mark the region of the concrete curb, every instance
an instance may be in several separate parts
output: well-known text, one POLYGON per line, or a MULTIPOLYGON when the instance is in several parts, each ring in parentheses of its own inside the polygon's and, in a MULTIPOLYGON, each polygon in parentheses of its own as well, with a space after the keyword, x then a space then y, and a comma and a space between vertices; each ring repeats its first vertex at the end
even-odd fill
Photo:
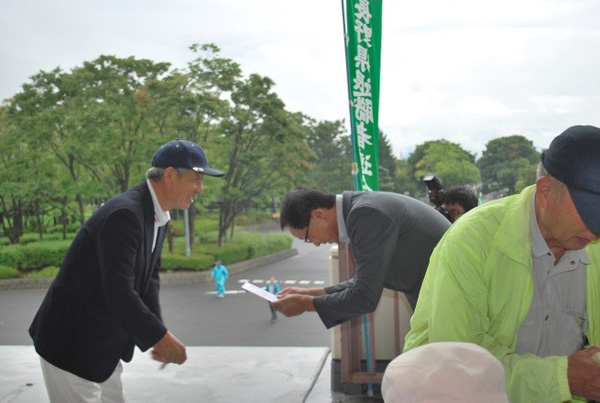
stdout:
MULTIPOLYGON (((297 249, 293 248, 255 259, 236 263, 227 266, 230 276, 255 268, 283 260, 289 258, 298 254, 297 249)), ((206 270, 199 272, 181 272, 169 273, 161 272, 160 275, 161 286, 175 286, 191 284, 199 284, 211 281, 211 270, 206 270)), ((39 289, 44 289, 49 287, 53 280, 52 278, 32 279, 12 279, 0 280, 0 290, 16 290, 39 289)))

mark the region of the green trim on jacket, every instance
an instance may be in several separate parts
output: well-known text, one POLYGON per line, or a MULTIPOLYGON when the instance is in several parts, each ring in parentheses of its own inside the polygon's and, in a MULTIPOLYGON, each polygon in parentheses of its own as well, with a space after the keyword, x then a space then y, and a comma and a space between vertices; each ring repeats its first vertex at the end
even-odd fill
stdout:
MULTIPOLYGON (((533 295, 532 262, 529 235, 530 202, 535 192, 535 186, 530 186, 518 194, 485 204, 471 211, 451 226, 433 252, 407 336, 404 351, 432 342, 443 341, 460 341, 471 342, 485 347, 504 364, 507 390, 512 402, 561 402, 573 399, 567 383, 567 356, 552 356, 541 358, 532 354, 519 355, 514 353, 518 331, 529 310, 533 295)), ((588 338, 591 345, 599 344, 600 302, 599 277, 600 241, 585 247, 592 263, 587 268, 587 288, 588 338)))

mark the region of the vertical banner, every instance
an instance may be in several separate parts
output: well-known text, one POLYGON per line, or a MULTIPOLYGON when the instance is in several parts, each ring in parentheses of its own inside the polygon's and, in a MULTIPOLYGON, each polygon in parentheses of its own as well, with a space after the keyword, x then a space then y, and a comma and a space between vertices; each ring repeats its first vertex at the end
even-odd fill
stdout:
POLYGON ((354 160, 357 177, 355 181, 358 190, 372 191, 378 189, 378 121, 380 74, 381 32, 382 0, 346 0, 346 16, 347 36, 346 49, 348 81, 348 90, 350 98, 350 116, 354 160))

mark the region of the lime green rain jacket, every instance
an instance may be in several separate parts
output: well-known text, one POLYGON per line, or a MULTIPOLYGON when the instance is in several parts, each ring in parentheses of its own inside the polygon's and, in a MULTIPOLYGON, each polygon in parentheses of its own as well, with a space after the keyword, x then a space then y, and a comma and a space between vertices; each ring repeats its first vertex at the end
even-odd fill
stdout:
MULTIPOLYGON (((535 191, 535 185, 525 189, 519 194, 485 204, 470 212, 452 225, 433 252, 411 323, 411 331, 406 335, 405 351, 431 342, 444 341, 462 341, 475 343, 488 349, 505 366, 506 386, 511 402, 560 402, 572 400, 567 379, 567 356, 550 356, 543 358, 530 354, 514 354, 518 331, 529 310, 533 295, 532 260, 529 233, 530 203, 535 191)), ((587 266, 587 286, 588 338, 591 346, 600 344, 600 242, 596 241, 585 248, 592 263, 587 266)))

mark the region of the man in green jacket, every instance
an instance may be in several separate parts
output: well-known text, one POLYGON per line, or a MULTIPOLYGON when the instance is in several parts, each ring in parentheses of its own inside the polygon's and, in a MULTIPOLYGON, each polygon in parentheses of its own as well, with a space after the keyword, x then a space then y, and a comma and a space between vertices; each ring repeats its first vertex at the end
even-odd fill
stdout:
POLYGON ((600 344, 600 244, 597 240, 600 234, 600 129, 592 126, 573 126, 559 135, 542 155, 536 185, 526 188, 519 194, 485 204, 468 213, 450 228, 433 252, 406 340, 405 351, 431 342, 458 341, 475 343, 487 349, 503 364, 506 375, 506 386, 511 402, 560 402, 580 398, 600 400, 600 364, 596 363, 593 356, 600 351, 600 344))

